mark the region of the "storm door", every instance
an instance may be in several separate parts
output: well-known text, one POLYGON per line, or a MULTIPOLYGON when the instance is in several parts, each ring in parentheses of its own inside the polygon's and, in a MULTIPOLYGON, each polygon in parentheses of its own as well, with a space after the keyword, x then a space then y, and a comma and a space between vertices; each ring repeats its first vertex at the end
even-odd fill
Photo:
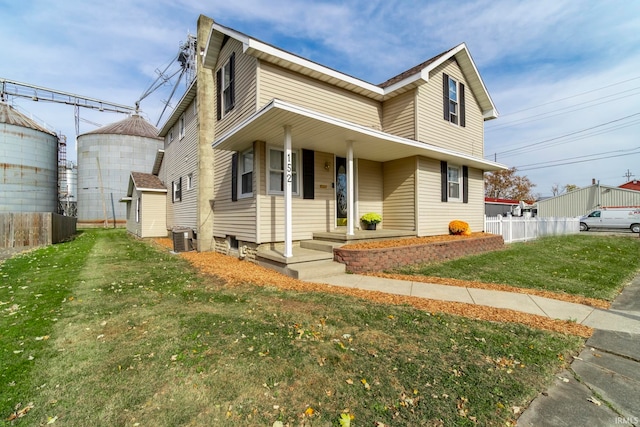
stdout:
POLYGON ((347 168, 346 159, 342 157, 336 157, 335 163, 336 183, 335 187, 336 191, 336 226, 347 226, 347 168))

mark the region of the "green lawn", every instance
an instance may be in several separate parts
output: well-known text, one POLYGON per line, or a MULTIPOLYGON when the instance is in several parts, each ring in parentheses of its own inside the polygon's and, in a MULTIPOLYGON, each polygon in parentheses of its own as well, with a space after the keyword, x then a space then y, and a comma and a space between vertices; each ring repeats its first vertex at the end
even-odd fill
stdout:
POLYGON ((620 291, 640 270, 640 241, 637 237, 615 236, 592 236, 580 234, 568 236, 549 237, 525 243, 516 243, 507 245, 505 250, 466 257, 448 262, 420 265, 397 269, 397 273, 441 277, 504 284, 518 287, 539 289, 612 301, 620 291))
POLYGON ((230 286, 218 279, 199 275, 183 260, 127 236, 123 230, 97 230, 83 232, 74 241, 30 252, 6 261, 0 267, 0 425, 127 426, 271 426, 279 420, 285 425, 328 426, 370 426, 377 422, 392 426, 441 425, 504 425, 515 418, 515 413, 549 384, 554 375, 584 343, 579 338, 536 330, 516 324, 498 324, 421 311, 405 306, 389 306, 335 294, 294 292, 249 284, 230 286), (8 421, 14 412, 24 416, 12 422, 8 421))

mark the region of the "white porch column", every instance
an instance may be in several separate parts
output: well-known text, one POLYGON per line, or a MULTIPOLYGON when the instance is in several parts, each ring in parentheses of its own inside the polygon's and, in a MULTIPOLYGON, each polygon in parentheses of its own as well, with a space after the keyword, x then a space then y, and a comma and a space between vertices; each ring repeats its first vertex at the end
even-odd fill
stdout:
POLYGON ((353 141, 350 139, 347 143, 347 235, 354 235, 355 212, 354 181, 354 172, 353 149, 353 141))
POLYGON ((285 225, 284 236, 284 257, 288 258, 293 256, 292 249, 292 181, 293 177, 292 172, 292 161, 291 138, 291 125, 285 125, 284 128, 284 183, 284 221, 285 225))

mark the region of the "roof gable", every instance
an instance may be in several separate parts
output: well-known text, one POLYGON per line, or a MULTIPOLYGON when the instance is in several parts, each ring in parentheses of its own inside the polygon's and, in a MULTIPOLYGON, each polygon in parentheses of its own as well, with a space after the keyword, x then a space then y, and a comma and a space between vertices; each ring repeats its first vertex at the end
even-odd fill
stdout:
POLYGON ((216 68, 218 57, 226 38, 234 38, 242 43, 244 53, 279 66, 370 98, 382 101, 406 92, 429 81, 429 72, 447 60, 455 58, 458 62, 481 108, 485 120, 496 118, 498 114, 465 44, 463 43, 428 60, 378 85, 375 85, 296 55, 214 22, 202 57, 203 65, 208 68, 216 68))

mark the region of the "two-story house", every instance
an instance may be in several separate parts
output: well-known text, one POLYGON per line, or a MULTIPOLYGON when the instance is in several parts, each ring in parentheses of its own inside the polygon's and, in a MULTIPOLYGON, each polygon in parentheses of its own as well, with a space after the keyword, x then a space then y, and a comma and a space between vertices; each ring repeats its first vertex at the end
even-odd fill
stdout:
POLYGON ((383 219, 378 229, 416 236, 447 234, 449 221, 456 219, 468 222, 474 232, 483 230, 484 206, 483 172, 505 168, 501 165, 484 159, 484 121, 497 118, 497 111, 465 44, 461 44, 376 86, 268 44, 201 16, 198 21, 198 61, 196 78, 160 132, 166 143, 158 176, 168 189, 166 228, 189 227, 196 233, 198 250, 236 251, 253 260, 261 248, 278 248, 283 259, 291 258, 299 242, 313 239, 318 233, 336 233, 348 241, 350 236, 362 235, 359 217, 366 212, 380 213, 383 219))

